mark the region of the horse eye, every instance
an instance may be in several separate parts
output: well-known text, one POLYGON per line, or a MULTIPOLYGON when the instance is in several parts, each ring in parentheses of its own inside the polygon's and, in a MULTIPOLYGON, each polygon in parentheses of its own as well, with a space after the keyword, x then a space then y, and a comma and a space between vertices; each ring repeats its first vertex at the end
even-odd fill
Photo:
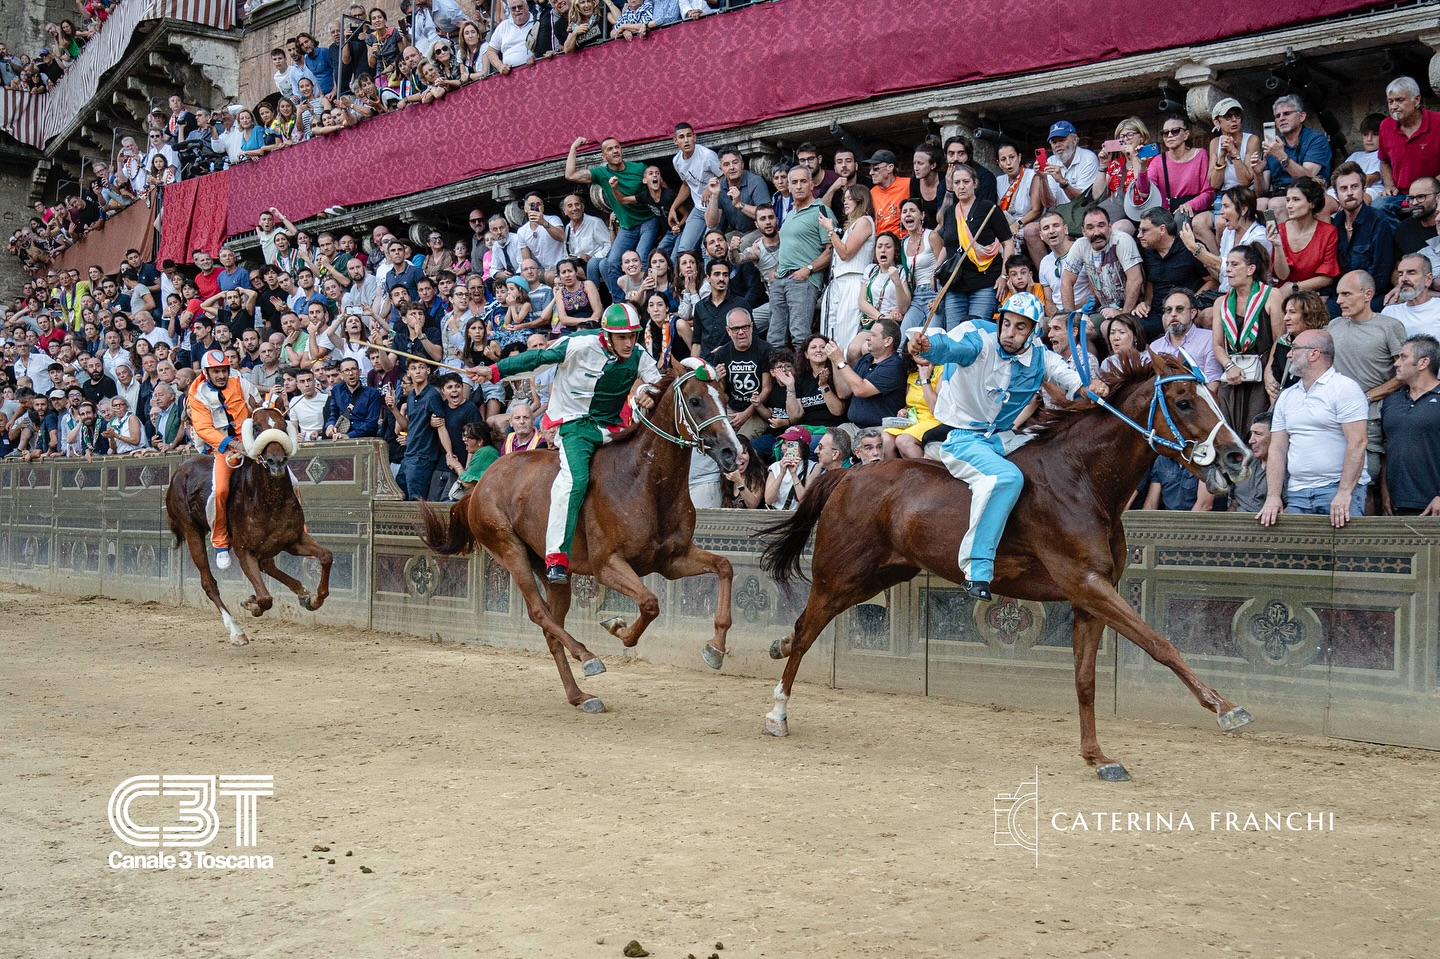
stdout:
POLYGON ((1187 399, 1178 400, 1176 405, 1178 410, 1181 412, 1190 412, 1194 405, 1187 399))
POLYGON ((702 406, 702 400, 698 397, 690 397, 690 403, 692 407, 699 408, 702 406))

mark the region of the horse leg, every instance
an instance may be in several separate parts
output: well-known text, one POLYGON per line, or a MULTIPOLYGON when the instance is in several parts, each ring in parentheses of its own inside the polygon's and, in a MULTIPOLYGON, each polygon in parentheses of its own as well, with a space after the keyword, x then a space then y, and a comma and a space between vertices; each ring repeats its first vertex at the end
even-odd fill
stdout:
POLYGON ((249 641, 222 600, 217 582, 210 567, 207 544, 201 532, 191 525, 184 525, 184 537, 193 562, 200 576, 202 588, 207 596, 220 613, 233 645, 237 647, 247 645, 249 641))
POLYGON ((1155 661, 1169 668, 1191 692, 1202 705, 1216 714, 1221 729, 1229 733, 1248 724, 1254 719, 1246 710, 1227 700, 1194 673, 1173 643, 1148 626, 1111 585, 1097 574, 1091 573, 1081 582, 1070 601, 1077 610, 1083 609, 1117 631, 1143 650, 1155 661))
POLYGON ((802 658, 820 634, 841 612, 893 586, 913 578, 920 571, 913 567, 886 567, 875 569, 873 563, 879 557, 853 557, 848 570, 837 569, 838 563, 816 571, 813 587, 805 608, 797 620, 791 636, 772 645, 771 658, 788 657, 782 678, 774 689, 772 710, 765 716, 764 732, 772 736, 781 737, 788 735, 788 701, 802 658), (867 575, 853 573, 861 569, 873 570, 867 575))
MULTIPOLYGON (((564 626, 572 601, 572 591, 569 583, 547 584, 545 593, 548 606, 552 617, 564 633, 569 635, 564 626)), ((582 671, 586 677, 593 677, 606 671, 603 661, 577 640, 572 639, 573 647, 567 646, 574 658, 582 663, 582 671)), ((543 577, 543 566, 539 566, 537 572, 543 577)))
POLYGON ((582 691, 576 682, 565 654, 567 649, 583 649, 552 617, 535 579, 530 573, 527 547, 511 533, 495 544, 486 544, 495 558, 507 569, 526 604, 529 617, 542 631, 559 673, 568 701, 586 712, 597 713, 606 711, 603 701, 582 691))
POLYGON ((733 568, 729 560, 720 555, 703 550, 692 543, 688 552, 671 563, 662 574, 668 579, 675 580, 710 573, 716 574, 719 581, 719 592, 714 621, 715 634, 711 641, 702 646, 702 657, 707 666, 718 671, 722 667, 725 654, 728 631, 732 624, 732 604, 733 568))
POLYGON ((626 648, 633 647, 649 624, 659 615, 659 605, 657 597, 647 588, 631 566, 618 556, 612 554, 597 575, 597 579, 606 586, 618 590, 636 602, 640 612, 635 622, 627 628, 623 620, 618 617, 611 617, 600 624, 618 638, 626 648))
POLYGON ((307 610, 312 611, 318 610, 328 597, 330 573, 333 561, 333 552, 319 545, 307 532, 299 542, 286 551, 294 555, 303 557, 308 556, 317 559, 321 567, 320 579, 313 597, 306 592, 298 591, 300 605, 307 610))
POLYGON ((279 582, 297 596, 304 596, 307 592, 301 582, 297 579, 288 575, 277 566, 274 556, 259 561, 260 570, 266 575, 279 582))
POLYGON ((231 550, 235 555, 244 574, 256 592, 248 599, 241 606, 251 612, 253 616, 259 617, 273 606, 273 598, 265 586, 259 563, 256 557, 247 550, 236 549, 232 544, 231 550))
POLYGON ((1096 616, 1077 607, 1074 611, 1072 642, 1075 664, 1075 682, 1079 707, 1081 734, 1081 754, 1088 764, 1096 768, 1100 778, 1112 782, 1127 781, 1131 778, 1123 765, 1108 758, 1102 751, 1098 743, 1095 713, 1096 661, 1105 623, 1096 616))

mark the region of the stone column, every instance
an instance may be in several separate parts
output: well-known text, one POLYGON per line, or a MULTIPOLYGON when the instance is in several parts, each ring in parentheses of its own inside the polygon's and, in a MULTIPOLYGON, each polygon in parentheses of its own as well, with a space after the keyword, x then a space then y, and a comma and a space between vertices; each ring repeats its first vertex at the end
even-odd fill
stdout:
POLYGON ((1175 78, 1186 91, 1185 102, 1186 113, 1195 128, 1208 132, 1212 123, 1212 112, 1214 105, 1229 94, 1216 85, 1218 74, 1211 66, 1193 62, 1187 62, 1180 65, 1175 72, 1175 78))
MULTIPOLYGON (((997 151, 998 145, 994 142, 979 140, 975 135, 975 130, 984 125, 977 114, 956 108, 942 108, 929 111, 927 115, 928 119, 939 127, 942 144, 946 140, 954 136, 963 136, 971 141, 973 149, 971 160, 993 170, 998 169, 997 151)), ((944 166, 942 161, 942 178, 944 174, 944 166)))
POLYGON ((1429 62, 1427 78, 1431 93, 1440 96, 1440 32, 1432 32, 1421 35, 1417 38, 1434 52, 1429 62))

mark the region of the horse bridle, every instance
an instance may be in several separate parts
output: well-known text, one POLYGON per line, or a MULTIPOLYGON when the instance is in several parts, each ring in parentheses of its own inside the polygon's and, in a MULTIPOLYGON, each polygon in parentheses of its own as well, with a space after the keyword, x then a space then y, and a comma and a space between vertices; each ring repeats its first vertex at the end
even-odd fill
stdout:
POLYGON ((710 425, 728 417, 723 408, 718 414, 697 422, 686 403, 681 386, 689 380, 697 378, 698 369, 691 369, 674 381, 671 387, 676 424, 683 423, 691 438, 674 435, 660 428, 648 418, 638 403, 634 403, 634 412, 637 420, 660 437, 685 449, 698 449, 708 456, 710 451, 702 438, 702 431, 710 425))
POLYGON ((1146 425, 1144 427, 1088 388, 1091 381, 1088 350, 1081 350, 1076 330, 1086 322, 1080 310, 1070 312, 1067 322, 1067 335, 1076 369, 1081 378, 1085 396, 1143 436, 1151 449, 1158 453, 1160 446, 1176 452, 1183 461, 1201 467, 1209 466, 1216 458, 1215 438, 1227 423, 1210 396, 1204 375, 1192 357, 1182 349, 1179 356, 1188 366, 1188 373, 1163 376, 1157 372, 1146 425), (1199 441, 1183 437, 1176 425, 1163 389, 1172 382, 1194 381, 1217 416, 1217 422, 1205 439, 1199 441), (1160 436, 1155 428, 1157 410, 1174 439, 1160 436))

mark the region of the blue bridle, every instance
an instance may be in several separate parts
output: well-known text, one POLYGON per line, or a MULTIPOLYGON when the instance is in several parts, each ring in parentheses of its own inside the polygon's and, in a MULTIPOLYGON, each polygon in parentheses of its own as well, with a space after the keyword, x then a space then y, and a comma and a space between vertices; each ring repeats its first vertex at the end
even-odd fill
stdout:
POLYGON ((1184 462, 1204 467, 1214 462, 1216 454, 1214 443, 1216 436, 1226 425, 1223 415, 1218 416, 1216 425, 1204 440, 1199 441, 1183 437, 1172 416, 1164 389, 1166 385, 1176 382, 1194 382, 1202 389, 1208 389, 1206 378, 1192 357, 1182 349, 1179 356, 1188 367, 1188 372, 1162 376, 1157 372, 1146 425, 1142 425, 1089 389, 1091 374, 1088 349, 1081 349, 1086 339, 1076 333, 1087 324, 1081 309, 1071 311, 1067 319, 1067 335, 1076 369, 1085 388, 1084 395, 1144 437, 1149 447, 1158 453, 1160 447, 1175 451, 1184 462), (1155 427, 1157 410, 1174 439, 1159 435, 1155 427))

